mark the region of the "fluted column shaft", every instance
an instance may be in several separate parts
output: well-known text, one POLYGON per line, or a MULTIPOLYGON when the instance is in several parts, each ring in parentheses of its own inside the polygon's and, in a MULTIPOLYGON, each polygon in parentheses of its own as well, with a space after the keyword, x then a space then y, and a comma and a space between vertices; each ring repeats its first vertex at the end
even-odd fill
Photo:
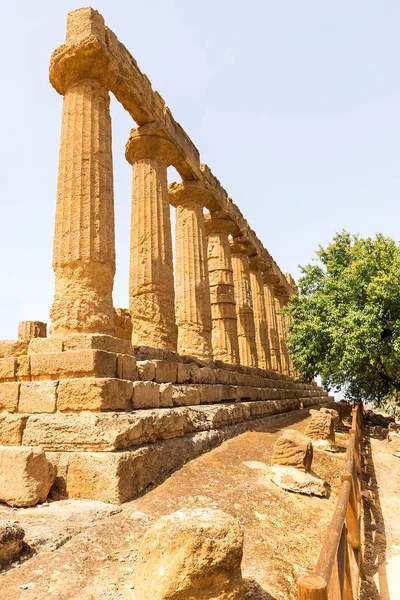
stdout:
POLYGON ((282 371, 280 352, 280 344, 279 339, 278 326, 275 303, 274 290, 273 286, 264 281, 264 297, 266 310, 267 326, 271 359, 271 365, 272 369, 278 372, 282 371))
POLYGON ((275 297, 275 303, 277 319, 279 340, 280 346, 280 355, 281 359, 282 373, 288 375, 290 371, 289 366, 289 357, 288 352, 286 346, 286 331, 285 327, 284 316, 282 312, 282 308, 284 307, 285 303, 283 297, 277 296, 279 297, 275 297))
POLYGON ((178 352, 183 355, 191 355, 203 360, 212 360, 212 343, 211 336, 212 326, 205 226, 203 213, 205 190, 199 183, 192 181, 187 181, 180 184, 172 184, 169 189, 170 201, 176 208, 176 230, 175 275, 176 315, 178 327, 178 352))
POLYGON ((129 302, 133 328, 132 335, 132 344, 177 351, 177 330, 175 316, 174 285, 170 212, 167 178, 168 155, 170 142, 154 135, 141 135, 140 130, 132 130, 131 135, 126 147, 126 157, 133 167, 130 254, 129 302))
POLYGON ((229 235, 232 225, 228 219, 216 218, 206 215, 206 228, 208 247, 208 266, 210 286, 212 325, 212 343, 214 359, 233 364, 239 363, 239 350, 237 328, 237 321, 235 301, 232 264, 229 241, 229 235))
POLYGON ((100 46, 89 57, 78 48, 79 32, 69 31, 72 36, 76 33, 75 46, 64 45, 53 54, 50 72, 51 84, 64 96, 62 121, 53 258, 53 267, 55 274, 55 296, 51 311, 52 335, 59 336, 71 333, 104 333, 111 334, 115 333, 112 294, 115 269, 115 245, 111 125, 108 89, 116 77, 116 70, 106 49, 100 46))
POLYGON ((250 278, 249 261, 244 247, 239 243, 232 241, 230 245, 233 273, 237 323, 238 340, 240 361, 242 365, 253 367, 258 366, 253 305, 252 298, 250 278))
POLYGON ((272 370, 268 337, 267 320, 263 287, 263 283, 262 266, 257 257, 250 257, 250 276, 253 304, 254 315, 256 335, 256 343, 259 368, 272 370))

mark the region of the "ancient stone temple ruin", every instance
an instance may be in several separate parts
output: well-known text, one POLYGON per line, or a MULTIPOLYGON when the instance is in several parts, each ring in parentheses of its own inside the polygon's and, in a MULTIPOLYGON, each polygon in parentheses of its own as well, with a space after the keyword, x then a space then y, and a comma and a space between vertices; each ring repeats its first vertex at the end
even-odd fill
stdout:
POLYGON ((66 41, 51 57, 50 82, 63 99, 63 108, 53 258, 55 292, 48 338, 45 323, 21 322, 17 342, 0 342, 0 501, 5 500, 6 490, 30 471, 29 456, 41 454, 46 463, 47 486, 65 496, 97 499, 119 503, 125 501, 187 461, 219 444, 223 439, 254 427, 269 415, 327 402, 327 394, 315 385, 298 384, 285 344, 288 320, 281 310, 297 290, 290 275, 283 274, 208 166, 200 162, 199 152, 130 54, 96 11, 87 7, 68 14, 66 41), (111 146, 110 91, 131 116, 136 127, 127 133, 126 158, 132 166, 132 212, 130 249, 129 309, 114 309, 112 296, 115 267, 113 168, 111 146), (175 262, 173 266, 170 205, 176 208, 175 262), (174 166, 183 181, 167 185, 167 167, 174 166))

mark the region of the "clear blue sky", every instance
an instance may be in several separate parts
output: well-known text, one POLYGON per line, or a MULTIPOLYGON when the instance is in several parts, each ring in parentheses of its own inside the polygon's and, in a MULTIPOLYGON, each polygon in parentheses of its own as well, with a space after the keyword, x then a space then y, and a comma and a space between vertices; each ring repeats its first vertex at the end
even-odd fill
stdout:
MULTIPOLYGON (((201 152, 201 159, 211 167, 283 270, 298 276, 298 265, 308 262, 319 244, 325 244, 342 228, 368 236, 378 231, 398 239, 400 176, 400 76, 400 3, 396 0, 359 0, 322 2, 318 0, 229 0, 170 0, 124 1, 112 0, 93 4, 138 62, 201 152)), ((63 0, 4 2, 0 54, 2 60, 0 216, 0 339, 15 338, 18 320, 47 319, 53 293, 51 259, 62 99, 48 83, 48 65, 51 52, 64 41, 66 13, 80 6, 63 0)), ((114 297, 115 306, 127 306, 131 172, 124 158, 124 146, 133 123, 116 102, 112 104, 117 240, 117 272, 114 297)))

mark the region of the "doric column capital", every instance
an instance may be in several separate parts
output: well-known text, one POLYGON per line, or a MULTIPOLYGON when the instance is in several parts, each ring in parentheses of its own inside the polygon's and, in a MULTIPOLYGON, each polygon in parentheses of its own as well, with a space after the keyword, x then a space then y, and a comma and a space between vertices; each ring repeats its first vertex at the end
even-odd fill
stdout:
POLYGON ((249 266, 251 271, 258 271, 263 272, 265 269, 265 263, 263 259, 257 255, 254 255, 249 257, 249 266))
POLYGON ((169 185, 169 198, 172 205, 176 207, 189 203, 194 203, 204 207, 211 195, 201 182, 193 180, 185 180, 180 183, 174 182, 169 185))
POLYGON ((205 217, 205 221, 206 233, 208 235, 212 233, 218 233, 233 234, 237 228, 234 222, 226 214, 221 211, 214 213, 206 213, 204 217, 205 217))
POLYGON ((88 79, 99 81, 108 91, 116 81, 118 74, 118 67, 113 57, 105 45, 101 43, 95 35, 89 35, 77 44, 67 44, 63 45, 53 52, 51 59, 49 73, 49 78, 51 83, 58 93, 64 95, 72 87, 81 81, 88 79))
POLYGON ((179 154, 177 149, 169 138, 168 134, 162 124, 158 123, 149 123, 132 130, 125 148, 125 154, 127 161, 133 165, 136 161, 144 159, 155 159, 162 163, 167 167, 171 165, 175 165, 179 160, 179 154))
POLYGON ((249 244, 249 243, 244 240, 239 239, 234 237, 230 239, 230 244, 231 254, 234 255, 244 255, 248 257, 251 252, 254 251, 249 244))

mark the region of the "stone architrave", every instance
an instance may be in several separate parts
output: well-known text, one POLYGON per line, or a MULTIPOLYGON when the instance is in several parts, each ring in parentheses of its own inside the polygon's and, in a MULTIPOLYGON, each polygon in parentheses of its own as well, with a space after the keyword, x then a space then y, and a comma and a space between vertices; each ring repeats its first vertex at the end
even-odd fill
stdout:
POLYGON ((175 315, 174 281, 170 211, 167 177, 167 168, 173 161, 172 156, 175 150, 171 142, 163 136, 162 130, 146 125, 132 130, 126 146, 126 157, 133 167, 129 286, 130 310, 133 328, 132 335, 132 345, 177 351, 177 329, 175 315))
POLYGON ((281 364, 282 368, 282 373, 288 375, 290 374, 289 359, 288 352, 286 346, 285 339, 286 341, 286 333, 284 320, 284 316, 281 309, 285 306, 285 301, 283 297, 275 295, 275 309, 277 320, 280 351, 281 364))
POLYGON ((231 516, 219 510, 213 509, 190 509, 184 508, 158 520, 146 533, 140 547, 134 576, 135 600, 179 600, 186 598, 193 600, 242 600, 244 596, 241 563, 243 548, 243 531, 239 522, 231 516))
POLYGON ((254 367, 258 366, 253 305, 251 289, 249 263, 247 252, 249 247, 234 238, 230 243, 233 273, 237 321, 238 342, 239 346, 240 363, 245 366, 254 367))
POLYGON ((270 347, 269 346, 267 318, 264 295, 263 284, 263 277, 262 272, 264 265, 257 255, 249 258, 250 277, 254 314, 257 353, 258 359, 258 367, 264 369, 272 370, 270 347))
POLYGON ((106 45, 106 37, 103 17, 92 9, 85 9, 85 19, 70 13, 67 26, 67 42, 53 53, 50 66, 50 80, 54 88, 64 96, 58 180, 53 259, 53 267, 55 274, 55 296, 51 311, 52 335, 58 337, 73 333, 99 333, 114 334, 114 313, 112 295, 115 267, 115 252, 113 176, 111 137, 110 99, 108 91, 117 79, 117 67, 106 45))
POLYGON ((233 364, 240 363, 239 351, 237 322, 232 264, 229 240, 229 234, 234 230, 234 225, 226 215, 217 214, 205 214, 205 221, 208 244, 208 265, 210 288, 212 323, 212 342, 214 359, 233 364))
POLYGON ((212 324, 209 280, 207 258, 207 245, 203 210, 206 198, 209 194, 200 182, 192 181, 185 181, 181 183, 174 183, 169 188, 170 201, 176 208, 176 244, 175 267, 176 316, 178 327, 178 353, 182 355, 190 355, 203 360, 212 360, 212 342, 211 338, 212 324))
POLYGON ((280 346, 279 339, 278 326, 275 302, 274 291, 273 285, 267 282, 264 277, 264 296, 267 319, 268 336, 271 359, 271 365, 272 369, 278 372, 282 372, 280 346))

